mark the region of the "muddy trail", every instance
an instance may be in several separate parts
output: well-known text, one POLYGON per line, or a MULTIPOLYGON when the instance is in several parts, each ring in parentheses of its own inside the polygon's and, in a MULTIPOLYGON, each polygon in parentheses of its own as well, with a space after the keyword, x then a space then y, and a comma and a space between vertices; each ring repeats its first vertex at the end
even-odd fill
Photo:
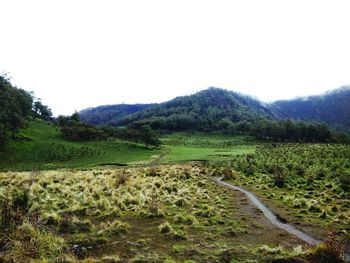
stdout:
MULTIPOLYGON (((282 218, 278 215, 274 213, 269 209, 252 193, 240 187, 231 184, 227 182, 223 181, 223 177, 218 178, 214 178, 215 182, 218 184, 235 191, 240 195, 246 196, 243 199, 241 196, 241 206, 242 204, 246 206, 242 208, 246 210, 252 210, 252 206, 263 214, 268 223, 284 231, 311 246, 318 244, 323 241, 317 239, 306 233, 298 229, 294 226, 288 223, 282 218)), ((346 253, 346 262, 350 262, 350 255, 346 253)), ((254 216, 253 212, 251 216, 254 216)))
POLYGON ((242 192, 256 208, 260 210, 269 221, 270 223, 279 228, 297 237, 305 242, 310 245, 315 245, 319 243, 320 243, 320 241, 312 237, 297 229, 293 226, 290 224, 285 222, 283 218, 281 218, 275 214, 264 205, 255 195, 248 191, 239 187, 233 185, 224 181, 222 181, 222 178, 218 178, 214 180, 219 184, 232 189, 238 191, 242 192))

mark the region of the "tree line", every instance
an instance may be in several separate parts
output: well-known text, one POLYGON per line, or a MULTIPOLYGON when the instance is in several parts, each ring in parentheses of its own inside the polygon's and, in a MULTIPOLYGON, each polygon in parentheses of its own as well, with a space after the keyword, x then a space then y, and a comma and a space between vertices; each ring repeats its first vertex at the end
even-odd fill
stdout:
POLYGON ((47 106, 41 103, 40 99, 35 99, 33 93, 24 90, 16 87, 12 85, 9 79, 6 75, 0 75, 0 145, 10 138, 17 139, 18 132, 27 125, 29 119, 41 118, 49 121, 52 117, 51 109, 47 106))
POLYGON ((218 124, 218 129, 227 134, 249 134, 256 137, 257 140, 264 141, 289 142, 328 142, 345 143, 349 142, 349 138, 347 134, 343 132, 338 132, 330 129, 326 124, 320 123, 308 123, 300 121, 284 120, 273 120, 263 119, 251 122, 242 121, 234 123, 227 119, 223 119, 218 124))
POLYGON ((33 93, 16 87, 12 85, 9 79, 6 75, 0 75, 0 145, 11 139, 16 140, 20 139, 19 135, 19 131, 27 126, 30 120, 40 119, 54 123, 59 125, 62 137, 68 140, 80 141, 101 140, 106 140, 110 138, 116 138, 137 143, 145 144, 147 146, 159 147, 160 142, 153 130, 147 125, 143 125, 137 128, 115 128, 107 126, 97 126, 84 123, 80 121, 79 115, 75 113, 71 116, 60 116, 57 118, 53 118, 51 109, 46 105, 42 104, 41 100, 34 97, 33 93))
POLYGON ((160 145, 160 141, 157 136, 157 134, 153 131, 149 125, 144 125, 137 128, 117 128, 110 126, 97 126, 81 122, 78 113, 75 113, 71 116, 59 116, 56 121, 60 127, 61 133, 66 140, 79 141, 103 140, 112 139, 120 139, 126 141, 143 144, 147 147, 151 146, 153 147, 157 147, 160 145))

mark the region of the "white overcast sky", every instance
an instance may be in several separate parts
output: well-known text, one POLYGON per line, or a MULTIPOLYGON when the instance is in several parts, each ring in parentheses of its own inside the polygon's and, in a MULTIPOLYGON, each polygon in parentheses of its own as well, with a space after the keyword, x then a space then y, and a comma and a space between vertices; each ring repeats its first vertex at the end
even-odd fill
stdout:
POLYGON ((87 107, 105 104, 161 102, 180 95, 187 95, 211 86, 219 87, 252 95, 266 101, 315 94, 350 84, 350 1, 294 0, 255 0, 214 0, 210 1, 204 0, 64 0, 0 0, 0 73, 8 72, 14 85, 32 91, 53 109, 55 115, 72 113, 87 107))

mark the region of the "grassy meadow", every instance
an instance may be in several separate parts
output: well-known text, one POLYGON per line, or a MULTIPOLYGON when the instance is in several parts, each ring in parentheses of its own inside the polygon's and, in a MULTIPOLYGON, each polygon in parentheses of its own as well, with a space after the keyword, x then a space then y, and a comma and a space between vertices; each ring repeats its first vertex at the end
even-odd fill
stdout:
POLYGON ((298 255, 303 251, 299 241, 278 230, 265 225, 264 217, 252 208, 244 209, 246 200, 241 196, 236 196, 232 191, 223 189, 206 176, 215 173, 215 171, 197 164, 169 165, 144 168, 126 168, 82 171, 78 170, 64 170, 33 172, 9 172, 0 174, 1 183, 0 192, 3 201, 15 209, 7 215, 15 219, 6 225, 6 234, 0 242, 8 242, 11 248, 3 253, 3 261, 11 258, 18 262, 50 262, 55 260, 62 262, 231 262, 235 260, 247 262, 260 262, 255 259, 262 256, 267 260, 277 256, 298 255), (290 241, 280 242, 281 236, 290 241))
POLYGON ((224 176, 225 180, 253 192, 270 208, 283 219, 316 238, 324 240, 330 230, 344 240, 349 237, 350 213, 350 146, 337 144, 260 144, 250 137, 197 133, 174 133, 161 136, 162 146, 157 149, 150 149, 140 145, 116 140, 93 142, 71 142, 62 140, 56 127, 37 120, 22 132, 22 140, 8 143, 0 154, 0 235, 0 262, 232 262, 343 262, 339 261, 316 261, 325 253, 337 251, 336 242, 313 248, 297 238, 273 226, 256 207, 252 205, 243 193, 225 188, 215 183, 213 178, 224 176), (272 261, 291 257, 306 261, 272 261))
POLYGON ((310 228, 320 236, 325 236, 327 231, 334 231, 346 236, 350 235, 350 145, 306 144, 274 144, 272 145, 262 145, 257 147, 256 153, 252 155, 238 156, 233 157, 228 164, 235 172, 231 180, 234 184, 242 186, 255 192, 271 206, 282 213, 285 218, 294 223, 302 224, 310 228))
POLYGON ((80 168, 84 169, 107 164, 116 165, 142 161, 151 159, 161 151, 154 149, 149 149, 141 145, 134 144, 117 140, 106 141, 78 142, 65 140, 60 136, 58 127, 39 120, 30 123, 29 127, 22 132, 23 141, 11 141, 5 145, 4 149, 0 153, 0 170, 36 170, 66 168, 80 168))

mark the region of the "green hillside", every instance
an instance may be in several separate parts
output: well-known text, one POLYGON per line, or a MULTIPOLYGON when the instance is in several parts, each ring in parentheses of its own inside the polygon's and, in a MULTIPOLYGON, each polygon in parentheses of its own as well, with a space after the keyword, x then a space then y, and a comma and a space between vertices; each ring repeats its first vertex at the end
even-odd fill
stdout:
POLYGON ((158 129, 175 130, 183 130, 209 131, 221 129, 220 125, 224 125, 227 122, 237 123, 240 122, 252 122, 257 120, 270 118, 270 111, 257 100, 250 97, 233 92, 217 88, 210 88, 188 96, 178 97, 172 100, 130 115, 116 123, 119 125, 142 124, 148 123, 153 128, 158 129))
POLYGON ((157 104, 120 104, 118 105, 106 105, 93 108, 88 108, 79 112, 79 115, 81 120, 90 124, 104 124, 113 125, 121 119, 129 115, 143 110, 152 107, 157 104))
POLYGON ((149 159, 154 155, 158 154, 159 150, 152 150, 142 146, 117 140, 109 141, 75 142, 65 140, 60 136, 58 127, 38 120, 30 123, 29 127, 23 130, 21 137, 26 138, 23 140, 9 141, 5 144, 0 152, 0 170, 20 170, 49 169, 65 167, 90 167, 102 164, 106 164, 110 163, 114 164, 135 162, 149 159))
POLYGON ((289 100, 281 100, 268 104, 262 102, 249 96, 226 90, 217 88, 210 88, 199 92, 189 96, 178 97, 172 100, 159 104, 109 105, 86 109, 79 113, 82 120, 88 123, 100 125, 107 125, 124 126, 145 123, 150 124, 153 128, 178 131, 190 130, 205 131, 220 130, 224 126, 235 124, 234 130, 244 129, 245 123, 253 123, 259 120, 282 120, 287 119, 310 122, 325 123, 335 128, 350 129, 350 87, 346 86, 321 95, 305 97, 289 100))

